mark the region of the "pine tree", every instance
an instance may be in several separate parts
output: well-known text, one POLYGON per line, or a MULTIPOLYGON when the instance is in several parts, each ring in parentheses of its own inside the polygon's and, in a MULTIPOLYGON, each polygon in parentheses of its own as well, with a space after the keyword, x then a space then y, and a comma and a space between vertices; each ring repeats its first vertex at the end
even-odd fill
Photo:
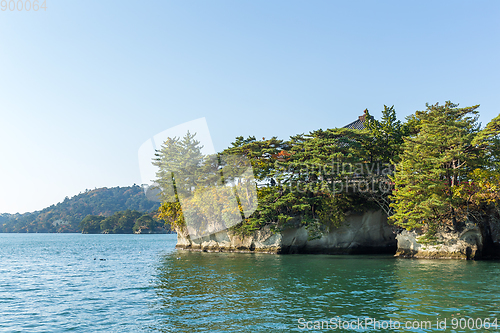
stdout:
POLYGON ((188 131, 182 139, 176 137, 167 139, 156 153, 156 157, 152 164, 158 167, 156 182, 160 192, 161 204, 158 217, 175 226, 184 224, 184 218, 181 207, 179 197, 184 198, 190 196, 192 189, 195 188, 200 172, 200 167, 206 157, 201 151, 202 147, 199 141, 195 140, 196 133, 192 134, 188 131))
POLYGON ((384 109, 382 112, 382 116, 381 120, 377 120, 374 118, 367 112, 366 121, 366 128, 370 134, 371 142, 366 142, 366 146, 372 151, 372 161, 375 162, 375 159, 382 163, 392 163, 398 156, 400 152, 404 137, 408 135, 409 130, 407 126, 397 119, 394 106, 389 107, 384 104, 384 109))
POLYGON ((443 105, 427 105, 426 111, 417 111, 414 118, 418 133, 405 139, 400 161, 396 166, 396 172, 392 179, 395 183, 395 189, 392 197, 395 213, 391 218, 397 225, 410 229, 426 226, 432 229, 446 221, 450 221, 455 229, 460 229, 456 210, 463 202, 463 198, 456 194, 455 190, 463 181, 467 181, 471 171, 482 164, 479 148, 472 143, 479 130, 477 119, 479 105, 462 108, 448 101, 443 105))

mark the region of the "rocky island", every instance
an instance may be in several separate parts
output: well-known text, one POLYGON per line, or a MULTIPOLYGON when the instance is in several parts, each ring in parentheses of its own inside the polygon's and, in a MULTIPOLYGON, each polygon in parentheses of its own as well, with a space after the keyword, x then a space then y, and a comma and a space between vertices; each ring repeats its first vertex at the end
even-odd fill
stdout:
POLYGON ((176 229, 179 249, 213 252, 310 253, 350 254, 359 253, 392 253, 403 258, 484 259, 500 257, 500 140, 500 115, 481 128, 478 124, 478 105, 464 108, 447 101, 444 105, 435 104, 406 118, 405 122, 398 121, 394 108, 385 106, 380 121, 373 118, 367 110, 354 122, 342 128, 327 129, 294 136, 286 141, 275 138, 258 140, 254 137, 237 137, 230 147, 215 156, 203 156, 193 133, 181 138, 169 139, 158 151, 155 165, 159 168, 157 186, 162 203, 158 216, 176 229))

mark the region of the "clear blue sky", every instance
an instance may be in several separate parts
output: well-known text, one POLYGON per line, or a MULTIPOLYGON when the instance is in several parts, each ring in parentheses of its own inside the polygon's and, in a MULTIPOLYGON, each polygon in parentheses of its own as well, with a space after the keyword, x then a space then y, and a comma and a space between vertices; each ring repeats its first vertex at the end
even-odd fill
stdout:
POLYGON ((321 128, 340 127, 354 120, 367 108, 378 118, 384 104, 394 105, 401 119, 430 103, 450 100, 463 106, 479 104, 483 125, 500 112, 500 1, 215 1, 110 1, 78 1, 46 0, 48 10, 35 12, 0 11, 0 214, 38 210, 91 188, 141 184, 137 152, 143 142, 164 129, 205 116, 217 151, 222 150, 237 136, 284 137, 321 128))

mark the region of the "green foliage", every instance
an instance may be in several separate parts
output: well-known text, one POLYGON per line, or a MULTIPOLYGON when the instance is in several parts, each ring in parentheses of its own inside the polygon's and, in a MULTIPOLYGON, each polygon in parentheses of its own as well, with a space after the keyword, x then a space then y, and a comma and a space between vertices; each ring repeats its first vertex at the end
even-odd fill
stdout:
POLYGON ((500 114, 492 119, 483 130, 482 129, 474 139, 472 144, 477 146, 479 148, 484 152, 485 163, 485 167, 490 170, 500 170, 500 114))
POLYGON ((82 220, 78 226, 82 233, 89 234, 101 233, 101 223, 106 217, 102 216, 92 215, 88 215, 82 220))
POLYGON ((397 120, 396 113, 394 106, 389 107, 384 104, 384 109, 382 112, 382 117, 380 121, 375 119, 368 114, 367 113, 366 127, 373 139, 370 145, 373 146, 371 151, 372 161, 375 159, 384 163, 393 163, 394 160, 397 159, 401 151, 403 140, 410 132, 411 125, 404 124, 397 120))
POLYGON ((417 238, 417 242, 421 244, 428 245, 436 245, 438 244, 438 240, 436 236, 437 232, 438 226, 437 224, 428 224, 426 233, 422 235, 417 238))
POLYGON ((169 232, 169 228, 165 229, 162 223, 152 216, 152 213, 146 214, 133 210, 126 210, 124 211, 119 211, 108 217, 91 215, 86 217, 80 222, 79 227, 82 233, 130 234, 133 233, 158 233, 169 232))
POLYGON ((153 233, 159 228, 163 227, 163 223, 162 223, 155 218, 149 215, 145 214, 144 214, 135 221, 133 228, 133 232, 136 233, 153 233))
POLYGON ((390 217, 397 225, 410 229, 439 224, 449 220, 455 228, 459 228, 456 211, 464 203, 463 199, 456 194, 455 188, 465 181, 469 180, 470 172, 476 167, 481 167, 485 164, 480 149, 472 142, 479 132, 479 127, 477 123, 478 105, 470 107, 462 108, 448 101, 443 105, 427 105, 426 111, 417 111, 413 121, 416 126, 415 134, 406 139, 402 147, 403 151, 393 177, 396 187, 392 197, 395 214, 390 217))
POLYGON ((170 201, 163 203, 158 215, 173 226, 183 226, 184 218, 178 196, 191 190, 193 183, 199 182, 200 174, 204 174, 206 183, 217 183, 221 175, 207 170, 220 170, 224 177, 237 179, 235 175, 225 169, 221 161, 232 156, 243 156, 250 161, 257 184, 258 205, 254 213, 232 229, 245 235, 269 225, 273 231, 291 227, 305 226, 311 239, 317 238, 332 228, 338 227, 349 213, 378 207, 382 208, 396 225, 409 229, 426 227, 429 243, 439 225, 448 223, 457 229, 471 204, 493 203, 498 206, 499 198, 498 192, 500 157, 500 116, 496 117, 482 131, 477 122, 477 106, 461 108, 449 101, 444 104, 427 105, 426 111, 418 111, 403 123, 397 119, 394 107, 385 106, 380 120, 375 119, 366 111, 365 130, 356 130, 345 128, 323 129, 293 136, 286 141, 275 138, 258 140, 254 137, 237 137, 232 145, 214 158, 202 157, 193 134, 181 140, 173 138, 164 147, 176 147, 169 152, 160 151, 156 163, 166 171, 158 174, 160 183, 170 201), (184 168, 188 170, 183 177, 174 177, 171 171, 184 168), (189 156, 195 163, 183 164, 183 156, 189 156), (375 185, 362 189, 358 185, 363 183, 375 185), (395 163, 397 173, 393 173, 395 163), (198 175, 195 170, 203 170, 198 175))
POLYGON ((162 203, 158 210, 158 218, 163 220, 166 224, 170 225, 173 229, 179 228, 185 225, 184 217, 182 211, 180 203, 179 203, 178 199, 174 202, 162 202, 162 203))
MULTIPOLYGON (((162 191, 160 196, 163 202, 159 210, 158 217, 175 228, 183 227, 187 221, 197 225, 193 230, 203 231, 202 225, 217 228, 224 223, 224 227, 233 224, 244 216, 244 210, 249 209, 253 197, 250 192, 254 193, 251 182, 247 182, 247 178, 242 176, 246 171, 251 170, 250 163, 236 154, 230 155, 215 154, 207 156, 203 155, 198 141, 194 139, 195 135, 188 132, 182 139, 174 138, 168 138, 157 152, 153 164, 158 167, 157 178, 156 182, 162 191), (234 200, 236 192, 241 194, 234 200)), ((252 139, 246 141, 242 139, 241 141, 249 143, 252 139)))
POLYGON ((251 161, 256 179, 261 183, 257 190, 259 203, 256 211, 240 225, 233 229, 246 235, 269 224, 273 230, 280 230, 291 227, 305 226, 311 239, 319 238, 332 227, 337 227, 344 221, 346 213, 373 207, 369 200, 353 190, 349 191, 344 177, 353 177, 356 172, 353 168, 338 168, 337 164, 352 166, 356 164, 364 165, 370 162, 370 152, 366 148, 366 143, 373 141, 368 131, 341 129, 318 130, 307 134, 293 136, 288 142, 274 138, 260 141, 250 138, 244 142, 242 138, 238 138, 231 148, 226 149, 222 154, 240 154, 245 156, 251 161), (342 185, 343 191, 337 188, 342 185))
POLYGON ((105 216, 109 216, 116 212, 129 209, 144 212, 150 212, 155 210, 159 207, 158 203, 151 201, 147 199, 142 188, 136 185, 129 187, 101 188, 93 190, 88 190, 71 198, 67 198, 62 202, 39 211, 31 213, 21 214, 2 214, 4 220, 0 222, 0 232, 37 232, 41 233, 46 232, 80 232, 79 223, 88 215, 105 216))
POLYGON ((500 215, 500 115, 490 121, 484 129, 480 131, 473 141, 473 145, 480 151, 482 166, 471 171, 468 175, 469 180, 463 182, 458 186, 454 188, 454 194, 467 202, 467 210, 471 205, 476 210, 485 205, 496 210, 500 215))
POLYGON ((104 219, 101 223, 101 229, 103 233, 132 233, 135 222, 142 214, 136 211, 127 210, 123 212, 117 212, 111 216, 104 219))
POLYGON ((161 190, 160 195, 162 202, 175 202, 179 200, 178 195, 188 195, 196 184, 200 171, 200 166, 203 164, 205 156, 201 152, 202 146, 200 146, 200 142, 194 139, 195 135, 188 132, 182 139, 176 138, 168 138, 162 145, 161 149, 156 152, 153 164, 158 167, 157 180, 158 185, 161 190))
POLYGON ((382 120, 378 121, 370 118, 370 127, 365 130, 355 130, 347 128, 320 130, 294 136, 287 141, 280 140, 275 137, 259 140, 254 137, 237 137, 231 146, 215 157, 202 157, 199 144, 189 132, 183 139, 169 138, 157 153, 154 164, 161 169, 157 174, 157 182, 164 193, 162 195, 163 202, 159 210, 159 217, 174 227, 182 227, 185 222, 179 199, 186 196, 195 197, 190 203, 204 201, 196 199, 196 191, 192 192, 193 185, 218 183, 220 175, 224 175, 224 181, 229 178, 238 179, 237 173, 226 167, 222 160, 233 167, 239 163, 230 160, 240 155, 251 164, 254 176, 258 183, 257 193, 258 205, 254 213, 232 229, 245 235, 267 226, 276 231, 291 227, 305 226, 311 239, 317 238, 332 228, 340 226, 348 213, 374 208, 375 197, 388 195, 377 190, 372 190, 361 193, 355 185, 369 177, 371 181, 387 180, 387 173, 381 172, 377 163, 389 161, 394 158, 405 134, 405 127, 396 119, 394 108, 385 107, 382 120))

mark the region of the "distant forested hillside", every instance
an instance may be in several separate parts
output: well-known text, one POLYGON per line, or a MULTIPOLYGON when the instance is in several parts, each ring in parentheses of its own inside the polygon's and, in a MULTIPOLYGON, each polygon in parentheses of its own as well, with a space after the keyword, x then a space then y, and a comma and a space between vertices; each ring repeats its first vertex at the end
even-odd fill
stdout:
POLYGON ((170 226, 154 217, 155 212, 147 213, 140 212, 133 210, 119 211, 108 217, 92 215, 89 215, 82 220, 79 225, 79 229, 81 232, 86 234, 91 233, 95 234, 100 233, 109 234, 111 233, 116 234, 147 233, 171 233, 170 226))
POLYGON ((134 210, 141 212, 150 212, 159 208, 159 203, 148 200, 145 195, 143 189, 139 186, 135 185, 130 187, 101 188, 87 191, 71 198, 66 197, 64 201, 46 208, 42 210, 31 213, 19 214, 0 214, 0 232, 26 232, 33 233, 37 232, 41 233, 48 232, 80 232, 78 225, 87 215, 95 215, 107 217, 119 211, 134 210))

